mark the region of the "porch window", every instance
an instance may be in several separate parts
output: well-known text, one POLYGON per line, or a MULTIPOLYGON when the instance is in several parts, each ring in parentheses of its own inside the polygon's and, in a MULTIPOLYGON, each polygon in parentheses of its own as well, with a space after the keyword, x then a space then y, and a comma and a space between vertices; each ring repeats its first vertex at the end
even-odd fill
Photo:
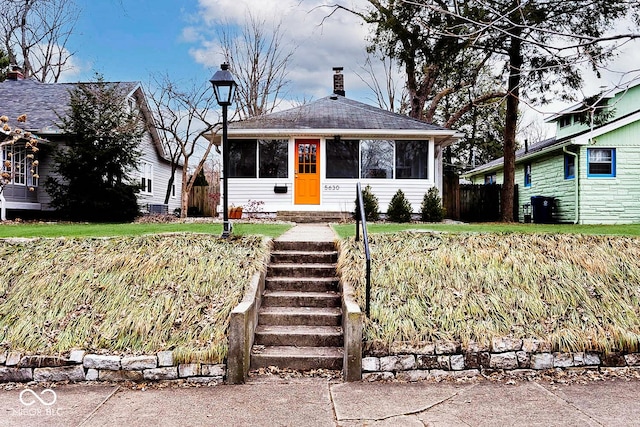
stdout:
POLYGON ((142 162, 140 169, 141 179, 141 187, 142 185, 141 193, 146 194, 153 194, 153 164, 149 162, 142 162))
POLYGON ((388 140, 362 140, 360 149, 361 161, 361 178, 368 178, 393 179, 394 154, 394 141, 388 140))
POLYGON ((524 186, 527 187, 531 187, 532 179, 532 170, 531 163, 528 163, 524 165, 524 186))
POLYGON ((343 140, 339 138, 328 139, 326 145, 326 178, 358 178, 358 169, 359 165, 358 161, 359 151, 359 140, 343 140))
POLYGON ((428 179, 428 141, 395 141, 396 157, 396 174, 395 179, 428 179))
POLYGON ((588 177, 616 177, 616 172, 615 163, 616 159, 616 155, 615 149, 603 149, 589 148, 587 150, 588 172, 588 177))
POLYGON ((258 140, 259 150, 259 178, 288 178, 288 140, 258 140))
POLYGON ((230 178, 257 178, 257 140, 229 140, 229 160, 228 171, 222 171, 230 178))

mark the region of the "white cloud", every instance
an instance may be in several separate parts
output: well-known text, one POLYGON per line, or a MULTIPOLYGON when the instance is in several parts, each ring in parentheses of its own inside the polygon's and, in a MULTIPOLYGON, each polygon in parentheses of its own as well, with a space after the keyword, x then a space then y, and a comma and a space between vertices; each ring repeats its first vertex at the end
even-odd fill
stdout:
MULTIPOLYGON (((242 25, 249 13, 256 18, 265 21, 267 26, 276 25, 280 22, 287 41, 293 46, 297 46, 289 70, 289 78, 292 83, 290 92, 293 98, 316 98, 328 95, 332 89, 332 68, 338 66, 345 67, 345 87, 347 94, 353 96, 356 92, 365 90, 366 86, 353 71, 359 72, 366 58, 366 39, 369 31, 360 18, 345 11, 338 11, 330 16, 332 9, 324 7, 324 1, 312 0, 199 0, 203 25, 200 29, 200 37, 205 39, 196 47, 192 48, 190 52, 195 61, 209 67, 216 68, 223 61, 222 50, 216 41, 216 30, 219 25, 233 24, 242 25)), ((357 0, 342 3, 346 6, 361 9, 368 3, 363 0, 357 0)))

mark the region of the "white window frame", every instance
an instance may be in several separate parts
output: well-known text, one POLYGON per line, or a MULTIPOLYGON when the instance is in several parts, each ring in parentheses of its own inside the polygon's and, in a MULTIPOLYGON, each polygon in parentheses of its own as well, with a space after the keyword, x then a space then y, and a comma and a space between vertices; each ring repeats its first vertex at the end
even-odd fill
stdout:
POLYGON ((142 161, 140 168, 140 180, 142 187, 141 194, 153 195, 153 163, 145 161, 142 161))
POLYGON ((13 185, 34 187, 38 187, 39 183, 39 179, 33 175, 38 175, 39 171, 38 165, 34 165, 29 160, 26 146, 7 145, 2 148, 2 161, 1 170, 4 172, 8 172, 11 176, 9 184, 13 185), (6 160, 10 161, 12 165, 8 169, 4 164, 6 160))

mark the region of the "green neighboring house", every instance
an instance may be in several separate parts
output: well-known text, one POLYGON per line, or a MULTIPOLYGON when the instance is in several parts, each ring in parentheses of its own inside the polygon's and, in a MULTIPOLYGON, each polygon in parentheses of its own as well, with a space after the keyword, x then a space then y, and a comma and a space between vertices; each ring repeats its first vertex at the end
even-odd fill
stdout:
MULTIPOLYGON (((557 222, 571 222, 583 224, 607 224, 640 223, 640 84, 628 88, 589 99, 547 119, 549 123, 556 123, 556 136, 521 149, 516 154, 515 180, 518 185, 518 202, 521 207, 531 203, 534 196, 551 197, 555 199, 551 220, 557 222), (597 100, 595 109, 588 107, 593 104, 597 100)), ((503 180, 503 157, 469 171, 462 176, 475 184, 501 184, 503 180)), ((518 220, 523 221, 525 208, 520 208, 518 220)), ((540 201, 549 200, 539 198, 534 201, 539 206, 540 201)))

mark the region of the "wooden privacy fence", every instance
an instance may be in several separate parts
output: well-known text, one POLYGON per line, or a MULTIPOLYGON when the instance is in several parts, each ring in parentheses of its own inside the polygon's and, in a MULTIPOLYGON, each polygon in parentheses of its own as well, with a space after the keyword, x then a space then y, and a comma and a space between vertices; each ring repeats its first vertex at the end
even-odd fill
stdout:
POLYGON ((216 211, 217 207, 217 203, 214 204, 214 201, 212 197, 210 197, 209 186, 193 186, 189 194, 189 207, 196 207, 201 215, 207 217, 215 216, 216 211))
MULTIPOLYGON (((501 220, 501 197, 502 185, 493 184, 485 185, 459 184, 457 177, 444 179, 443 205, 446 210, 446 217, 453 219, 468 222, 495 222, 501 220)), ((517 204, 518 196, 518 187, 516 184, 514 192, 514 218, 518 218, 518 208, 517 204)))

